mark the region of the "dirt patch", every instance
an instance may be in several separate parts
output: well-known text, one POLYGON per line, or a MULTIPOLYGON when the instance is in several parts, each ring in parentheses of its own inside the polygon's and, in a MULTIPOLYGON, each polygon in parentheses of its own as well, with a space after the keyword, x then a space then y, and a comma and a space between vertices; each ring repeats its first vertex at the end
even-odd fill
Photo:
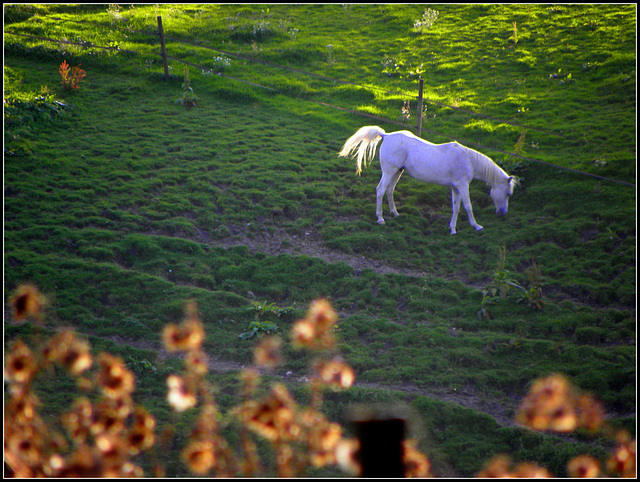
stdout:
MULTIPOLYGON (((311 230, 294 236, 282 230, 277 230, 273 233, 248 234, 246 227, 231 227, 232 236, 222 239, 215 239, 207 232, 200 230, 189 239, 211 246, 226 248, 245 245, 253 253, 258 252, 273 256, 281 254, 302 255, 320 259, 328 263, 346 263, 357 273, 365 269, 370 269, 379 274, 398 274, 411 277, 424 277, 431 274, 426 271, 394 267, 363 256, 344 253, 324 246, 319 235, 311 230)), ((516 399, 498 402, 490 402, 477 395, 471 387, 452 391, 434 390, 408 383, 394 385, 360 382, 356 380, 354 386, 402 392, 417 396, 425 396, 455 403, 491 416, 502 426, 514 426, 513 415, 518 403, 516 399)), ((245 366, 239 363, 221 360, 209 360, 209 367, 212 371, 220 373, 243 370, 245 366)), ((304 383, 308 381, 308 375, 288 372, 279 375, 273 372, 267 372, 272 376, 276 376, 287 381, 304 383)), ((155 349, 160 357, 174 356, 161 349, 155 349)), ((135 342, 129 344, 136 346, 135 342)))
MULTIPOLYGON (((198 229, 195 235, 183 236, 193 241, 212 246, 227 248, 239 246, 247 247, 252 253, 260 252, 270 256, 285 254, 294 256, 303 255, 320 259, 328 263, 345 263, 357 273, 367 268, 381 275, 394 274, 420 278, 434 275, 426 271, 395 267, 360 255, 350 254, 330 249, 323 245, 321 237, 311 229, 300 234, 292 235, 280 229, 254 234, 244 227, 231 227, 232 236, 222 239, 215 239, 207 232, 198 229)), ((409 383, 387 384, 363 382, 356 380, 353 386, 401 392, 414 396, 424 396, 457 404, 491 416, 501 426, 512 427, 516 425, 513 418, 520 399, 516 396, 503 398, 499 400, 490 400, 480 395, 471 387, 464 387, 457 390, 448 391, 424 387, 409 383)), ((243 370, 246 366, 237 362, 213 359, 209 361, 209 370, 219 373, 243 370)), ((118 343, 126 343, 132 346, 157 352, 160 359, 177 356, 147 342, 138 342, 115 337, 118 343)), ((295 374, 291 372, 281 372, 267 371, 263 373, 291 382, 305 383, 309 381, 308 374, 295 374)), ((472 286, 462 274, 458 279, 468 286, 472 286)))
POLYGON ((321 259, 328 263, 335 263, 342 262, 353 268, 357 272, 366 269, 370 269, 379 274, 399 274, 412 277, 423 277, 429 275, 428 271, 394 267, 371 259, 364 256, 349 254, 327 248, 323 244, 319 236, 311 230, 305 232, 299 235, 292 235, 282 231, 278 231, 274 234, 259 234, 250 236, 243 230, 236 230, 236 235, 220 240, 213 240, 203 232, 199 234, 199 240, 204 241, 210 245, 225 247, 242 246, 248 247, 251 252, 261 252, 274 257, 279 254, 302 255, 321 259))
MULTIPOLYGON (((394 384, 388 384, 365 382, 358 381, 356 377, 353 387, 357 387, 400 392, 415 396, 424 396, 457 404, 491 416, 502 426, 515 426, 513 415, 519 402, 517 398, 498 401, 489 401, 485 398, 480 396, 470 387, 452 391, 438 390, 418 386, 410 383, 394 384)), ((114 336, 109 339, 120 345, 125 344, 137 348, 156 352, 159 359, 163 360, 167 358, 181 358, 182 355, 168 352, 164 349, 147 341, 125 339, 119 336, 114 336)), ((264 375, 279 378, 286 382, 303 383, 308 383, 310 378, 309 374, 280 370, 257 370, 264 375)), ((237 362, 218 359, 209 359, 208 366, 211 371, 217 373, 238 372, 249 367, 237 362)))

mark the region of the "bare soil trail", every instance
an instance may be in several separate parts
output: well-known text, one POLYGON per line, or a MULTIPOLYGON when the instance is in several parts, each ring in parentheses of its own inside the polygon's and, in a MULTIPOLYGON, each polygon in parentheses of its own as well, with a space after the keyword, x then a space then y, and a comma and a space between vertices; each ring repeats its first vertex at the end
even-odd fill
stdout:
MULTIPOLYGON (((392 384, 372 383, 358 381, 356 373, 356 379, 353 386, 363 388, 407 393, 411 398, 421 396, 438 399, 465 407, 493 417, 500 426, 516 426, 513 417, 519 401, 517 397, 495 401, 489 401, 475 393, 472 387, 466 387, 459 390, 440 390, 423 387, 410 383, 392 384)), ((154 346, 148 343, 127 339, 114 335, 110 340, 120 345, 125 344, 137 348, 156 352, 160 360, 180 356, 169 352, 158 346, 154 346)), ((285 382, 300 383, 307 383, 310 377, 309 373, 294 373, 282 370, 268 370, 258 369, 262 374, 271 377, 278 378, 285 382)), ((216 373, 238 372, 250 367, 237 362, 210 358, 208 364, 209 369, 216 373)))

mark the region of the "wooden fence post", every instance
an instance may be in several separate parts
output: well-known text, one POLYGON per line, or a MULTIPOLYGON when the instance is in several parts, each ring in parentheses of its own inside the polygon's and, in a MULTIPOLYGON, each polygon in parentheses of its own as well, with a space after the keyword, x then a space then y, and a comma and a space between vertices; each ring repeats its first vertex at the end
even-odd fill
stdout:
POLYGON ((422 120, 423 100, 423 79, 419 78, 418 94, 417 113, 417 124, 416 129, 418 138, 421 137, 422 120))
POLYGON ((169 78, 169 72, 167 56, 166 49, 163 32, 162 19, 160 15, 157 18, 159 35, 161 47, 161 55, 163 60, 164 70, 164 78, 167 79, 169 78))
POLYGON ((353 421, 354 426, 360 446, 358 453, 361 469, 361 477, 368 478, 401 478, 405 476, 403 457, 403 441, 405 437, 405 421, 399 417, 380 420, 353 421))

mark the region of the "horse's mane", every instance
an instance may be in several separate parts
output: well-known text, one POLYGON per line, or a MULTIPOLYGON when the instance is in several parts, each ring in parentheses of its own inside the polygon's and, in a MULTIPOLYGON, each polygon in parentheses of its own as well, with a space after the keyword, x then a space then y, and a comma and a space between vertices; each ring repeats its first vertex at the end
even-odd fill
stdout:
POLYGON ((463 146, 469 153, 469 160, 471 163, 476 177, 481 180, 492 186, 504 181, 507 178, 511 178, 509 184, 509 189, 511 194, 516 184, 516 180, 510 176, 492 160, 487 156, 473 149, 463 146))

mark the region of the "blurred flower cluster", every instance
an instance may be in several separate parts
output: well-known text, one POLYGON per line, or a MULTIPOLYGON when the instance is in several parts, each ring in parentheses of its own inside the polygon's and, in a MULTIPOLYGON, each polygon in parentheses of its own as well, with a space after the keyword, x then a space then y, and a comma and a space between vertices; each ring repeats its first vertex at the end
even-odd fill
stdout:
MULTIPOLYGON (((618 444, 603 466, 596 458, 586 455, 579 455, 568 461, 567 470, 569 476, 575 478, 590 478, 606 476, 636 477, 636 455, 635 442, 625 430, 616 430, 606 423, 604 406, 592 396, 574 387, 567 378, 558 373, 534 381, 528 393, 522 402, 516 414, 516 422, 533 430, 566 433, 581 429, 593 434, 598 432, 606 437, 613 438, 618 444)), ((531 478, 554 477, 547 470, 534 464, 523 462, 514 465, 508 456, 501 454, 492 458, 478 474, 478 477, 502 478, 506 477, 517 478, 531 478)))
MULTIPOLYGON (((194 475, 264 477, 270 465, 259 445, 269 444, 278 477, 304 476, 307 469, 335 465, 353 477, 363 474, 359 456, 360 440, 347 436, 342 426, 328 419, 322 412, 323 391, 348 389, 356 379, 353 369, 336 354, 335 324, 338 316, 328 301, 320 298, 312 303, 306 316, 295 323, 291 331, 292 345, 298 349, 309 350, 314 356, 310 368, 311 401, 308 407, 298 403, 283 383, 263 383, 261 372, 282 364, 282 339, 264 335, 255 346, 253 366, 240 372, 240 402, 225 413, 221 414, 206 376, 209 364, 203 348, 205 333, 195 304, 188 304, 182 322, 165 326, 161 336, 165 350, 184 356, 184 373, 167 376, 167 401, 176 415, 195 410, 189 436, 180 449, 181 460, 194 475), (223 435, 228 428, 238 430, 233 445, 223 435)), ((146 475, 137 458, 141 453, 166 453, 175 428, 169 425, 158 437, 155 419, 146 409, 132 400, 136 379, 120 358, 104 353, 94 356, 88 343, 70 330, 62 330, 33 347, 18 339, 11 343, 5 357, 4 373, 6 386, 4 420, 5 475, 19 477, 142 477, 146 475), (34 382, 39 375, 46 377, 60 368, 76 381, 80 394, 53 422, 40 414, 41 403, 35 393, 34 382)), ((581 427, 593 432, 606 428, 602 406, 589 395, 575 390, 563 376, 555 375, 534 382, 517 415, 517 421, 533 429, 567 432, 581 427)), ((573 477, 594 477, 606 474, 635 477, 635 441, 623 431, 615 435, 618 445, 603 466, 591 456, 579 455, 570 461, 566 470, 573 477)), ((41 322, 47 301, 33 285, 18 287, 10 299, 14 322, 30 320, 41 322)), ((508 456, 498 455, 488 462, 478 477, 551 477, 547 470, 530 463, 513 464, 508 456)), ((407 439, 402 442, 402 463, 406 477, 431 477, 429 459, 417 449, 417 440, 407 439)), ((151 454, 154 476, 163 477, 166 469, 151 454)))
MULTIPOLYGON (((135 385, 134 377, 120 358, 104 353, 96 357, 91 356, 89 343, 79 338, 71 330, 62 330, 36 348, 31 348, 19 339, 13 342, 5 356, 4 374, 7 391, 5 396, 4 427, 5 473, 18 477, 126 477, 143 476, 142 469, 131 461, 132 457, 150 448, 154 443, 155 420, 145 409, 134 403, 131 396, 135 385), (88 395, 76 398, 70 409, 61 413, 59 426, 51 427, 39 413, 40 402, 33 389, 33 383, 38 375, 50 373, 59 366, 77 381, 77 386, 88 395)), ((46 301, 34 286, 21 286, 11 298, 15 321, 24 321, 29 318, 40 320, 46 301)))
POLYGON ((563 375, 551 375, 534 382, 528 394, 522 403, 516 415, 516 421, 523 425, 536 430, 550 430, 560 432, 571 432, 581 427, 593 432, 597 431, 603 424, 605 416, 604 408, 594 397, 587 393, 583 393, 575 389, 563 375))
POLYGON ((522 462, 514 465, 510 457, 503 455, 498 455, 490 459, 485 466, 477 475, 478 478, 552 478, 553 476, 544 468, 540 467, 535 464, 527 462, 522 462))

